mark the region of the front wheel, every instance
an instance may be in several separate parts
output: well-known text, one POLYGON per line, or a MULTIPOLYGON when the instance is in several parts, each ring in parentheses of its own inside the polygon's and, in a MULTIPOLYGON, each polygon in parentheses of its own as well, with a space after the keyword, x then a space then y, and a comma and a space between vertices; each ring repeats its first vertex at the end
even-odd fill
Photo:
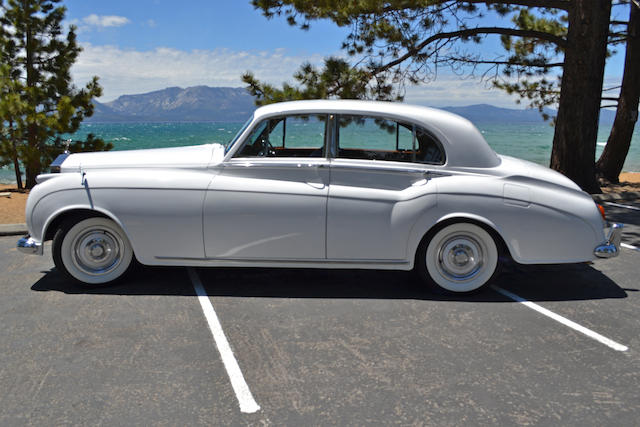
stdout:
POLYGON ((469 223, 455 223, 446 226, 437 232, 430 238, 422 242, 418 250, 416 266, 421 277, 426 281, 434 284, 448 292, 457 293, 469 293, 477 290, 490 281, 496 271, 498 263, 498 248, 492 236, 485 230, 479 226, 469 223))
POLYGON ((132 263, 133 257, 133 251, 127 237, 118 225, 110 219, 99 217, 91 217, 76 221, 67 221, 56 233, 53 240, 53 258, 57 269, 70 278, 86 285, 105 285, 110 284, 121 278, 128 270, 132 263))

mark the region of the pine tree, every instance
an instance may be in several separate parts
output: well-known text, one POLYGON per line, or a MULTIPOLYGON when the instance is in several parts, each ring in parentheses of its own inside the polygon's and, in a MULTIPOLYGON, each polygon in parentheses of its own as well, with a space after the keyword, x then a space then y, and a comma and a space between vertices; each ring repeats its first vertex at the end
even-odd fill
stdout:
MULTIPOLYGON (((4 92, 0 109, 1 135, 2 147, 0 151, 5 163, 13 163, 18 176, 20 172, 18 158, 25 168, 26 188, 32 188, 36 183, 35 177, 43 171, 62 148, 59 142, 60 135, 77 131, 83 119, 93 114, 92 98, 100 96, 102 91, 96 76, 83 89, 77 89, 72 83, 70 70, 81 50, 76 41, 75 27, 71 27, 65 32, 62 25, 66 10, 63 6, 59 6, 60 0, 0 0, 0 59, 4 67, 5 82, 0 87, 4 92)), ((85 148, 98 149, 109 149, 110 145, 98 139, 91 139, 85 148)), ((85 149, 84 144, 79 144, 78 148, 85 149)))
MULTIPOLYGON (((295 0, 253 0, 252 4, 266 16, 285 15, 290 24, 306 29, 313 20, 326 19, 351 30, 342 46, 348 54, 358 58, 357 70, 368 79, 358 96, 363 98, 388 99, 402 96, 405 84, 430 82, 437 77, 439 67, 448 66, 458 73, 481 72, 484 78, 494 80, 498 86, 531 99, 533 105, 541 108, 548 103, 559 102, 558 119, 554 137, 551 167, 563 173, 589 192, 599 192, 595 175, 595 150, 611 5, 611 0, 405 0, 342 2, 302 2, 295 0), (468 49, 469 43, 480 43, 490 35, 499 35, 512 55, 507 58, 486 58, 468 49), (501 78, 504 72, 523 77, 524 86, 515 88, 501 78), (563 70, 560 90, 556 91, 557 85, 543 77, 559 67, 563 70), (496 23, 492 26, 479 25, 487 14, 492 14, 496 23)), ((306 70, 302 69, 295 77, 303 86, 300 91, 289 87, 288 95, 313 94, 314 81, 306 78, 306 70)), ((243 76, 251 91, 280 96, 284 94, 266 86, 249 73, 243 76)), ((318 75, 324 75, 326 70, 312 70, 318 75)), ((340 81, 332 83, 334 87, 341 87, 340 81)), ((342 74, 353 77, 355 72, 342 74)), ((265 98, 259 102, 270 102, 265 98)))

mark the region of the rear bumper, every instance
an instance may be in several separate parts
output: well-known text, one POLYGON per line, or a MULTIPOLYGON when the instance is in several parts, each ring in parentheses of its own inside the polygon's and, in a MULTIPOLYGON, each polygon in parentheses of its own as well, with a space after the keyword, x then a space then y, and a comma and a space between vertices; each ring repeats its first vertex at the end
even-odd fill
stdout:
POLYGON ((28 235, 18 240, 17 245, 17 249, 21 252, 26 254, 35 255, 43 255, 43 248, 42 243, 35 240, 28 235))
POLYGON ((610 225, 607 241, 598 246, 594 249, 594 253, 596 257, 603 258, 607 258, 616 257, 619 253, 620 249, 621 237, 621 233, 623 226, 622 224, 614 223, 610 225))

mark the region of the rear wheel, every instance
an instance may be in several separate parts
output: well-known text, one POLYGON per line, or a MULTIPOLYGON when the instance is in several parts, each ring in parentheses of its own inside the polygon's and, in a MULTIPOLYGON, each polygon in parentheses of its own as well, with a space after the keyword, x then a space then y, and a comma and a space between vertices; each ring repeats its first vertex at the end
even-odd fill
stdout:
POLYGON ((446 291, 454 293, 466 293, 476 291, 489 282, 496 271, 498 263, 498 248, 492 236, 480 226, 469 223, 455 223, 446 226, 439 230, 430 238, 425 239, 421 244, 418 251, 416 266, 421 277, 426 281, 446 291))
POLYGON ((99 217, 92 217, 83 219, 65 222, 56 233, 53 240, 53 259, 58 270, 72 279, 86 285, 108 285, 120 279, 129 269, 132 264, 133 256, 133 251, 127 237, 118 225, 110 219, 99 217))

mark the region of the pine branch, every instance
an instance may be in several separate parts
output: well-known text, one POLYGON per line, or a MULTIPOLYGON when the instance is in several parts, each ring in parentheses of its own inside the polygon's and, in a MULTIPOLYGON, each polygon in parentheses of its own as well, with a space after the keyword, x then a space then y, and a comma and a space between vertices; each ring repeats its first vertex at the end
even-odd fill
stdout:
POLYGON ((483 3, 488 5, 491 4, 503 4, 524 6, 529 7, 550 8, 559 9, 567 11, 572 7, 570 0, 513 0, 509 1, 499 0, 467 0, 466 3, 483 3))
POLYGON ((419 53, 420 51, 433 42, 445 39, 451 40, 452 39, 469 37, 477 35, 499 34, 520 37, 536 38, 542 40, 548 41, 562 47, 567 47, 567 39, 544 32, 529 30, 522 30, 509 28, 491 27, 478 27, 476 28, 466 29, 457 31, 441 33, 436 34, 426 39, 414 47, 408 50, 405 54, 394 60, 384 65, 373 69, 374 73, 383 72, 401 63, 419 53))
POLYGON ((525 67, 548 68, 552 68, 565 66, 563 62, 538 64, 539 63, 531 62, 498 61, 496 60, 477 60, 465 58, 453 58, 454 61, 472 64, 500 65, 519 66, 525 67))

